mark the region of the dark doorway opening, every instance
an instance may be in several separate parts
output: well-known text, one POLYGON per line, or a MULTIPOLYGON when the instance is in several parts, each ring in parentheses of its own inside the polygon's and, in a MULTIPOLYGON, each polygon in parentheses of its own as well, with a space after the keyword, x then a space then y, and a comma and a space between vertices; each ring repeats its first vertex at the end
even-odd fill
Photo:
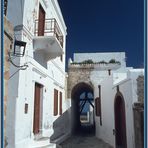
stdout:
POLYGON ((95 134, 95 130, 94 113, 94 104, 93 89, 89 84, 83 83, 79 83, 73 88, 72 93, 72 106, 71 110, 72 126, 72 132, 73 134, 90 135, 90 134, 94 135, 95 134))
POLYGON ((126 132, 126 123, 125 108, 125 104, 124 99, 122 95, 117 95, 117 97, 115 99, 115 104, 114 108, 115 112, 115 138, 116 148, 127 148, 126 132))

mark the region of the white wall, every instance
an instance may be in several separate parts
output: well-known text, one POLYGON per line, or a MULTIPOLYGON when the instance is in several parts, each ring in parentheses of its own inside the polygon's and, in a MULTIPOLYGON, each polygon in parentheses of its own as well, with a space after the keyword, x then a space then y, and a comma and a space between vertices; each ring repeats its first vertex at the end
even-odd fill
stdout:
MULTIPOLYGON (((124 98, 125 104, 126 120, 126 128, 127 144, 127 148, 134 148, 134 128, 133 124, 134 126, 133 121, 133 111, 132 106, 133 108, 133 100, 132 102, 133 98, 132 88, 132 81, 130 80, 128 80, 123 83, 119 85, 119 89, 122 94, 124 98)), ((114 89, 116 89, 115 87, 114 89)))
POLYGON ((15 0, 11 1, 13 0, 8 0, 7 12, 7 16, 8 20, 12 23, 14 27, 18 25, 22 25, 23 19, 24 6, 24 2, 26 1, 22 0, 15 0))
MULTIPOLYGON (((102 120, 102 126, 100 126, 100 117, 95 117, 96 123, 96 135, 97 137, 102 139, 106 142, 113 146, 115 146, 115 138, 113 134, 113 129, 115 129, 114 116, 114 101, 117 90, 116 86, 119 85, 119 89, 122 94, 124 98, 125 103, 126 119, 126 124, 127 144, 127 148, 133 148, 135 147, 134 142, 134 136, 133 111, 132 107, 134 102, 137 102, 137 83, 136 79, 139 77, 137 76, 143 74, 143 70, 140 69, 138 70, 133 69, 128 71, 127 76, 123 81, 122 76, 120 73, 118 76, 120 81, 114 85, 114 73, 113 75, 108 77, 99 83, 101 86, 101 100, 102 120)), ((98 91, 97 84, 94 92, 95 98, 98 97, 98 91)))
MULTIPOLYGON (((8 13, 8 17, 14 25, 23 25, 15 31, 15 36, 21 40, 27 42, 25 56, 20 58, 15 58, 16 62, 20 61, 20 65, 27 64, 28 68, 25 70, 21 70, 14 74, 18 70, 11 65, 10 75, 13 74, 15 75, 10 79, 9 84, 9 96, 7 117, 9 121, 7 125, 8 148, 24 148, 29 147, 34 138, 33 129, 34 104, 34 96, 35 82, 43 85, 43 89, 42 102, 43 103, 42 110, 42 125, 41 129, 43 137, 50 137, 54 133, 53 128, 53 123, 61 115, 53 116, 54 94, 54 88, 62 92, 63 97, 63 113, 69 108, 69 104, 65 100, 65 88, 66 90, 65 81, 65 58, 66 32, 66 28, 60 9, 56 0, 55 1, 51 0, 47 1, 43 0, 36 1, 24 0, 26 1, 18 0, 17 1, 9 2, 8 10, 10 10, 8 13), (47 69, 38 63, 33 57, 33 48, 32 39, 34 35, 34 23, 35 19, 38 19, 38 13, 39 3, 40 2, 44 9, 46 13, 46 18, 50 18, 52 17, 56 18, 58 22, 64 36, 64 45, 63 49, 64 53, 63 62, 61 62, 59 58, 47 62, 47 69), (25 103, 29 104, 28 105, 28 112, 26 115, 24 112, 25 103), (22 5, 19 4, 22 3, 22 5)), ((64 120, 65 124, 68 121, 64 120)))
MULTIPOLYGON (((114 146, 114 138, 113 134, 114 124, 114 94, 112 88, 112 84, 113 82, 112 77, 108 77, 107 79, 100 83, 101 87, 101 106, 102 122, 102 127, 100 124, 100 117, 95 117, 96 123, 96 136, 101 139, 102 139, 106 142, 113 146, 114 146)), ((98 88, 95 88, 95 98, 98 97, 99 92, 98 88)))
MULTIPOLYGON (((8 18, 12 24, 15 26, 13 27, 18 26, 20 27, 17 27, 17 30, 22 30, 23 28, 23 33, 22 39, 23 41, 27 41, 27 47, 29 43, 31 47, 31 49, 26 47, 26 52, 28 55, 33 57, 32 39, 34 35, 34 32, 35 20, 38 19, 38 15, 39 3, 40 3, 45 11, 46 15, 46 18, 56 18, 56 19, 61 30, 64 38, 63 49, 64 54, 63 55, 63 62, 59 62, 60 58, 56 58, 55 61, 61 68, 62 69, 65 71, 65 57, 66 49, 65 51, 66 41, 66 35, 67 35, 65 23, 61 13, 61 11, 58 4, 56 0, 51 0, 47 1, 43 0, 35 1, 26 0, 24 1, 20 0, 14 1, 9 0, 8 3, 8 18)), ((20 31, 18 31, 16 32, 20 34, 20 31)), ((16 35, 16 38, 18 38, 18 35, 16 35)))
MULTIPOLYGON (((15 145, 15 147, 21 147, 24 145, 24 141, 26 138, 26 141, 33 136, 33 126, 34 100, 34 90, 35 82, 37 82, 43 85, 44 86, 43 93, 43 111, 42 109, 43 115, 42 128, 43 132, 43 136, 48 137, 49 137, 53 134, 53 130, 52 128, 54 120, 55 120, 60 116, 53 117, 53 104, 54 88, 62 92, 63 96, 63 107, 64 109, 65 91, 64 80, 64 76, 53 66, 51 69, 52 72, 50 73, 41 66, 36 62, 32 60, 32 64, 30 63, 28 68, 24 71, 20 71, 19 76, 19 83, 20 85, 18 89, 18 97, 15 97, 16 103, 13 108, 9 106, 12 109, 16 110, 16 112, 11 112, 14 114, 13 117, 15 117, 15 123, 11 125, 12 126, 9 125, 10 128, 15 125, 15 127, 13 127, 14 131, 11 129, 11 134, 15 133, 15 138, 16 144, 18 141, 18 145, 15 145), (28 103, 28 114, 24 114, 24 107, 25 103, 28 103), (33 66, 33 64, 35 65, 37 66, 33 66), (46 93, 45 91, 46 88, 46 93)), ((12 105, 12 101, 10 101, 9 104, 12 105)), ((9 122, 9 124, 12 123, 13 122, 9 122)), ((10 118, 12 121, 12 117, 10 118)), ((15 93, 14 91, 12 94, 15 93)))
POLYGON ((131 79, 132 83, 132 94, 133 98, 132 101, 133 103, 138 101, 137 94, 137 79, 139 75, 144 75, 144 69, 132 69, 128 71, 127 74, 127 79, 131 79))

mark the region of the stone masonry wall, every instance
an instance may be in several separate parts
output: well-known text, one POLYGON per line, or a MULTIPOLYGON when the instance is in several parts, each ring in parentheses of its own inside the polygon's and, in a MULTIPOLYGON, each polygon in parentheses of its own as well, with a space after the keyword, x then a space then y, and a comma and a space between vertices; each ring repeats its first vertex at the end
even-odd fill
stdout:
MULTIPOLYGON (((4 17, 4 135, 7 135, 5 134, 6 132, 6 116, 7 104, 8 90, 8 86, 9 74, 10 64, 8 60, 9 56, 8 58, 8 53, 11 48, 12 48, 13 38, 13 28, 12 24, 8 21, 6 17, 4 17)), ((6 136, 5 138, 5 145, 7 145, 6 136)))
POLYGON ((137 92, 138 98, 138 102, 144 103, 144 76, 139 76, 137 79, 137 92))
POLYGON ((135 102, 133 107, 134 121, 135 141, 135 148, 143 148, 144 146, 144 76, 139 76, 137 79, 137 90, 138 102, 135 102))
POLYGON ((79 83, 82 82, 84 82, 88 84, 92 85, 91 82, 90 77, 91 69, 87 68, 86 69, 84 68, 80 69, 82 68, 69 68, 68 75, 68 86, 67 84, 68 88, 67 87, 68 94, 68 98, 71 98, 71 92, 74 86, 79 83))

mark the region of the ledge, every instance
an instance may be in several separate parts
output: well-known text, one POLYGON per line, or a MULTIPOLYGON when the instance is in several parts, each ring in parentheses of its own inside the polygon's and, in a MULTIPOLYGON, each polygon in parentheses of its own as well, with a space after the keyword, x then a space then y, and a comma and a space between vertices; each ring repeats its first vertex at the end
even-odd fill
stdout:
POLYGON ((121 66, 122 65, 117 63, 113 64, 112 63, 104 64, 100 63, 86 64, 81 63, 83 64, 79 64, 71 63, 71 64, 67 66, 70 68, 75 68, 88 69, 86 68, 93 69, 106 70, 111 69, 109 70, 114 70, 120 68, 121 66))

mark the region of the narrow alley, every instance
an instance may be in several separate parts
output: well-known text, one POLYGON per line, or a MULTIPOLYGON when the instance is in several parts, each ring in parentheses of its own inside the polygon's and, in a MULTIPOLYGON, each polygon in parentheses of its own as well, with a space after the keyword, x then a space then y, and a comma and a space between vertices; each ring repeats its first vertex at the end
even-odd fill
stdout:
POLYGON ((95 133, 94 126, 93 126, 89 124, 85 123, 86 124, 83 124, 76 134, 72 136, 64 142, 59 145, 63 148, 112 148, 111 146, 101 140, 97 138, 96 139, 95 133))
POLYGON ((111 146, 105 143, 101 140, 100 140, 94 136, 74 136, 68 139, 68 140, 61 144, 61 147, 64 148, 112 148, 111 146))

